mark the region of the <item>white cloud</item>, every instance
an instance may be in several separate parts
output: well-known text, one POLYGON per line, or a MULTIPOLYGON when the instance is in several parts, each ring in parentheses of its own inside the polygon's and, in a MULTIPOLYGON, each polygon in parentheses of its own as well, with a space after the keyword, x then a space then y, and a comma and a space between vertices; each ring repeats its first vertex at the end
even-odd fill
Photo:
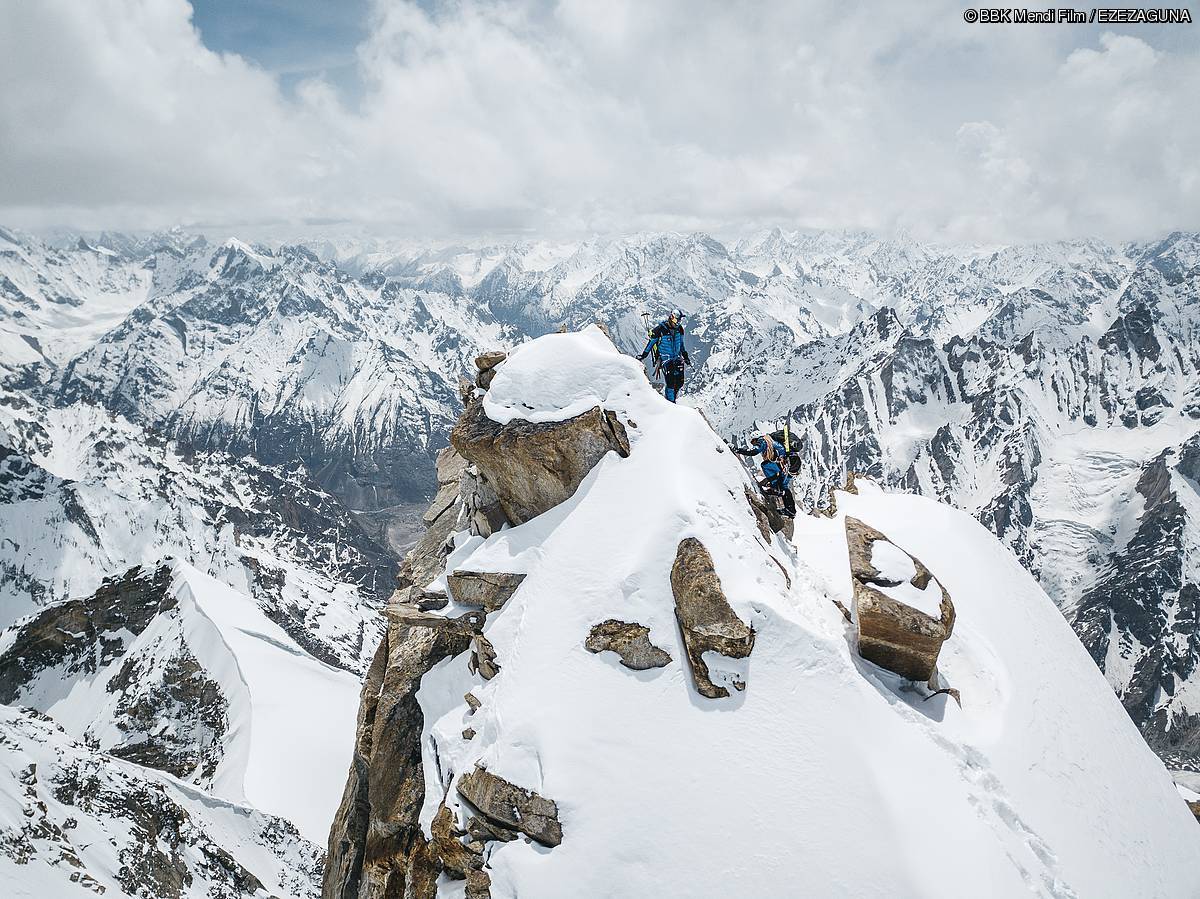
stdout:
POLYGON ((858 10, 839 3, 778 4, 705 0, 559 0, 487 0, 426 5, 378 0, 367 39, 358 52, 364 95, 349 109, 327 83, 309 80, 286 98, 273 77, 238 57, 209 52, 191 26, 185 0, 41 0, 0 5, 0 222, 132 226, 203 220, 237 226, 327 218, 412 235, 690 228, 724 231, 753 225, 905 227, 924 234, 994 240, 1080 235, 1142 236, 1177 227, 1200 227, 1200 130, 1194 106, 1200 87, 1198 54, 1158 48, 1136 35, 1100 35, 1085 29, 973 27, 961 22, 961 6, 938 0, 919 15, 901 5, 858 10))

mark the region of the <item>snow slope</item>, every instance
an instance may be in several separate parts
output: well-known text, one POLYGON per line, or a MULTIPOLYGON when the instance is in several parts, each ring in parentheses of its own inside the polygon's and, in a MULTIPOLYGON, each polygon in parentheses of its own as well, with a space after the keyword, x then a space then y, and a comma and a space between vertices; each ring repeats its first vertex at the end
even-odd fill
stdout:
MULTIPOLYGON (((629 458, 604 457, 569 501, 524 525, 460 542, 447 567, 528 574, 511 599, 485 625, 501 671, 488 682, 468 673, 465 655, 440 663, 421 683, 426 828, 442 799, 462 807, 450 782, 479 762, 498 775, 557 802, 564 838, 553 850, 520 840, 489 846, 493 897, 789 895, 923 897, 1179 897, 1200 892, 1200 834, 1170 780, 1053 604, 1010 554, 970 517, 926 499, 863 490, 838 502, 921 558, 957 602, 959 624, 943 655, 942 674, 963 696, 962 708, 859 660, 833 597, 849 605, 849 571, 841 519, 798 521, 796 547, 762 540, 742 493, 749 477, 695 410, 666 403, 609 348, 607 372, 597 371, 598 331, 540 339, 511 356, 502 375, 516 385, 574 372, 578 383, 559 386, 566 403, 603 383, 606 405, 625 421, 633 448, 629 458), (720 680, 745 679, 746 690, 721 700, 704 700, 694 690, 677 627, 669 578, 677 544, 695 536, 709 549, 732 609, 757 632, 752 655, 740 662, 707 655, 720 680), (650 640, 674 658, 666 668, 635 673, 582 645, 592 625, 611 617, 648 626, 650 640), (469 689, 483 705, 472 715, 462 696, 469 689)), ((552 415, 540 395, 528 404, 543 418, 552 415)), ((461 896, 461 886, 445 881, 438 895, 461 896)))
POLYGON ((185 610, 199 614, 212 627, 197 635, 195 650, 202 660, 223 653, 232 657, 233 667, 224 669, 237 676, 237 683, 223 685, 228 692, 245 694, 230 728, 245 745, 234 749, 242 768, 218 779, 216 794, 238 801, 243 798, 256 808, 292 821, 307 839, 322 844, 339 801, 350 754, 360 682, 356 676, 311 658, 283 630, 259 611, 253 602, 221 582, 184 563, 176 563, 173 588, 185 610))

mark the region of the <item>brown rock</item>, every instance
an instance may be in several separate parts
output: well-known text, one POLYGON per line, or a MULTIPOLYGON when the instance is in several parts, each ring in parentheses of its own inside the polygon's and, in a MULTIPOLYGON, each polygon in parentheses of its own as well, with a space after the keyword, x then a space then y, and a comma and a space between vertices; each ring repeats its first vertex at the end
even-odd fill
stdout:
POLYGON ((517 786, 477 765, 474 770, 463 775, 458 782, 458 792, 473 805, 489 823, 515 830, 548 847, 558 846, 562 840, 562 832, 556 803, 533 792, 517 786))
POLYGON ((475 399, 475 394, 476 386, 473 381, 465 377, 460 376, 458 380, 458 391, 461 401, 465 405, 471 402, 475 399))
POLYGON ((474 464, 495 493, 506 518, 514 524, 526 522, 569 498, 598 461, 611 450, 628 457, 630 449, 627 435, 617 416, 598 407, 566 421, 537 424, 518 420, 502 426, 488 418, 481 402, 471 402, 451 433, 451 442, 460 453, 474 464))
POLYGON ((472 815, 468 821, 467 830, 472 839, 482 843, 493 841, 502 842, 509 842, 520 836, 515 830, 493 824, 476 815, 472 815))
POLYGON ((454 813, 443 802, 433 820, 430 828, 432 849, 441 866, 452 879, 460 880, 465 879, 469 871, 482 868, 483 863, 482 854, 474 852, 459 839, 467 834, 458 828, 454 813))
POLYGON ((440 610, 446 607, 449 602, 448 595, 441 593, 422 591, 416 597, 415 604, 419 610, 424 612, 440 610))
POLYGON ((476 368, 480 371, 487 371, 492 369, 507 358, 507 354, 502 351, 495 350, 486 352, 477 357, 475 361, 476 368))
MULTIPOLYGON (((949 594, 941 587, 940 617, 936 618, 890 597, 876 587, 897 585, 886 580, 871 562, 871 546, 878 541, 892 542, 883 533, 847 515, 845 526, 852 578, 854 601, 854 617, 858 626, 858 652, 865 659, 912 680, 927 682, 933 676, 941 646, 953 631, 955 612, 949 594)), ((910 555, 916 569, 911 583, 920 589, 927 587, 932 575, 920 561, 910 555)))
POLYGON ((594 653, 611 651, 616 653, 625 667, 635 670, 644 670, 666 666, 672 660, 669 654, 651 643, 648 636, 649 628, 640 624, 623 622, 615 619, 610 619, 593 626, 585 642, 585 648, 594 653))
POLYGON ((475 385, 481 389, 486 390, 490 387, 490 385, 496 374, 496 370, 492 368, 478 371, 475 380, 475 385))
POLYGON ((331 828, 322 895, 324 899, 356 899, 379 896, 403 896, 415 899, 433 899, 439 864, 419 825, 419 814, 425 796, 421 750, 423 716, 416 697, 423 675, 441 660, 465 652, 482 621, 482 613, 475 612, 453 619, 423 613, 411 606, 388 605, 389 627, 369 670, 362 691, 352 763, 343 798, 331 828))
MULTIPOLYGON (((416 602, 426 587, 444 568, 449 549, 449 537, 458 529, 456 516, 443 509, 441 513, 429 520, 430 511, 426 513, 427 528, 401 565, 397 578, 397 590, 392 602, 416 602)), ((443 491, 451 488, 447 485, 439 489, 438 496, 444 498, 443 491)), ((431 512, 440 500, 435 499, 431 512)))
POLYGON ((463 473, 460 480, 460 493, 461 505, 457 528, 467 529, 473 534, 486 537, 501 529, 508 521, 503 509, 495 492, 476 467, 471 465, 463 473))
POLYGON ((457 484, 469 463, 451 446, 447 446, 440 451, 436 459, 436 472, 439 485, 457 484))
POLYGON ((1200 801, 1185 800, 1186 803, 1196 819, 1200 822, 1200 801))
POLYGON ((480 674, 485 680, 489 680, 499 673, 500 667, 496 662, 496 654, 494 648, 488 639, 480 633, 473 635, 472 646, 472 655, 467 666, 471 672, 480 674))
MULTIPOLYGON (((740 620, 728 604, 710 554, 699 540, 688 537, 679 544, 671 573, 671 583, 675 601, 675 609, 697 690, 709 699, 729 696, 728 690, 712 683, 702 654, 711 650, 732 659, 748 658, 754 645, 754 631, 740 620)), ((734 685, 740 690, 745 685, 734 685)))
POLYGON ((766 541, 770 542, 772 532, 782 534, 790 541, 794 534, 794 520, 782 515, 775 505, 766 501, 758 492, 746 485, 745 490, 746 498, 756 519, 759 530, 766 541))
POLYGON ((464 699, 470 710, 471 715, 481 707, 481 701, 471 693, 469 692, 464 695, 464 699))
POLYGON ((486 612, 494 611, 502 607, 525 579, 525 574, 468 571, 457 570, 447 576, 450 593, 459 604, 480 607, 486 612))
POLYGON ((439 517, 447 512, 455 505, 459 498, 459 485, 457 481, 450 483, 442 484, 430 506, 423 515, 423 521, 426 526, 432 525, 439 517))

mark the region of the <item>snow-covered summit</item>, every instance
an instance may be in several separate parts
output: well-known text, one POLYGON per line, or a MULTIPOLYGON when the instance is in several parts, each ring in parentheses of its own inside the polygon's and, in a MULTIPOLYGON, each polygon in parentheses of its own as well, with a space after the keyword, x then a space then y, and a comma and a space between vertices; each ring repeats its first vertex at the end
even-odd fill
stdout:
MULTIPOLYGON (((628 453, 603 454, 569 499, 528 520, 493 532, 450 535, 444 569, 432 587, 449 586, 449 603, 439 614, 393 605, 391 627, 364 696, 358 757, 333 834, 326 891, 359 898, 400 876, 425 885, 414 896, 459 896, 482 897, 791 895, 948 897, 977 896, 1115 897, 1191 895, 1200 885, 1194 864, 1200 833, 1169 779, 1050 600, 1003 546, 968 516, 926 499, 885 493, 867 483, 837 498, 838 516, 798 521, 795 546, 759 524, 747 497, 750 477, 697 411, 665 402, 637 375, 598 331, 538 338, 510 355, 481 401, 500 429, 486 438, 497 443, 519 434, 531 459, 580 433, 564 412, 592 402, 617 417, 628 438, 628 453), (957 624, 941 653, 940 676, 961 693, 962 705, 866 662, 856 652, 854 632, 832 600, 853 604, 844 522, 846 514, 870 524, 919 557, 956 602, 957 624), (420 765, 423 778, 365 796, 376 805, 363 813, 358 778, 392 770, 398 754, 420 765), (384 822, 406 834, 408 849, 385 851, 369 833, 384 822), (696 560, 710 572, 694 580, 696 560)), ((459 438, 475 486, 489 482, 488 457, 459 438)))
POLYGON ((612 341, 594 324, 580 333, 551 334, 521 345, 496 368, 497 373, 483 399, 484 409, 492 420, 504 425, 517 419, 538 423, 568 419, 597 406, 611 410, 619 408, 636 392, 642 395, 652 392, 641 367, 633 358, 614 352, 612 341))

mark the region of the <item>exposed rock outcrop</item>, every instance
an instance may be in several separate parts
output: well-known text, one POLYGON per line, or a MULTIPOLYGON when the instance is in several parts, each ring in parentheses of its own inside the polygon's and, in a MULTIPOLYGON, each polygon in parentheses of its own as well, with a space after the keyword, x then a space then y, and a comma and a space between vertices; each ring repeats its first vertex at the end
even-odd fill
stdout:
POLYGON ((490 370, 507 358, 507 352, 496 350, 491 350, 483 353, 476 357, 475 362, 477 370, 482 371, 490 370))
POLYGON ((544 846, 553 847, 561 844, 563 836, 556 803, 533 792, 515 785, 479 766, 459 778, 458 792, 477 809, 489 823, 521 832, 544 846))
POLYGON ((427 529, 403 561, 397 577, 397 590, 391 601, 403 603, 419 603, 426 609, 437 607, 437 599, 424 594, 424 587, 438 575, 444 567, 449 548, 449 538, 460 526, 460 515, 457 511, 460 507, 460 482, 468 463, 451 447, 447 447, 439 453, 437 460, 438 492, 423 518, 427 529))
MULTIPOLYGON (((854 518, 846 516, 845 527, 852 577, 855 613, 854 617, 858 627, 858 652, 864 658, 904 677, 917 681, 928 681, 933 677, 942 643, 952 634, 956 614, 949 594, 937 583, 940 593, 940 615, 936 618, 888 595, 879 589, 898 586, 899 582, 887 579, 872 563, 872 546, 879 541, 895 544, 879 531, 854 518)), ((925 590, 934 579, 928 569, 917 559, 910 555, 915 571, 910 583, 919 590, 925 590)))
POLYGON ((766 501, 761 494, 747 486, 745 490, 746 498, 756 519, 759 531, 767 542, 771 541, 773 532, 783 534, 786 539, 791 540, 794 535, 794 520, 783 515, 775 505, 766 501))
POLYGON ((447 576, 447 581, 451 595, 459 604, 481 608, 486 612, 492 612, 503 606, 524 580, 527 575, 510 573, 465 571, 454 571, 447 576))
POLYGON ((362 899, 387 896, 434 897, 439 865, 417 821, 424 798, 424 776, 421 755, 422 712, 416 697, 423 676, 439 661, 466 652, 482 621, 478 612, 452 619, 425 614, 411 607, 388 606, 389 627, 370 668, 362 692, 354 754, 345 793, 332 826, 322 895, 324 899, 362 899))
POLYGON ((477 356, 475 362, 477 370, 475 384, 479 389, 487 390, 496 374, 495 367, 507 358, 507 354, 502 351, 490 351, 477 356))
POLYGON ((663 667, 670 663, 671 657, 667 652, 653 645, 649 639, 649 628, 639 624, 609 619, 592 627, 584 645, 590 652, 597 653, 611 651, 617 654, 625 667, 635 670, 644 670, 663 667))
POLYGON ((458 527, 487 538, 509 522, 493 488, 474 465, 470 465, 463 472, 459 485, 459 494, 461 501, 458 527))
MULTIPOLYGON (((729 695, 727 688, 712 683, 708 666, 703 657, 704 653, 711 651, 732 659, 747 658, 752 651, 755 637, 753 629, 740 620, 728 603, 715 570, 711 555, 698 539, 690 537, 680 542, 671 573, 671 583, 674 596, 676 617, 681 629, 690 665, 698 691, 707 698, 721 698, 729 695)), ((733 681, 735 689, 744 690, 745 683, 733 681)))
POLYGON ((630 447, 627 432, 615 414, 596 408, 561 422, 535 423, 517 420, 503 426, 487 417, 481 402, 471 402, 450 435, 451 443, 462 456, 474 463, 498 498, 499 504, 508 520, 515 524, 524 523, 571 497, 591 469, 611 450, 628 457, 630 447))

